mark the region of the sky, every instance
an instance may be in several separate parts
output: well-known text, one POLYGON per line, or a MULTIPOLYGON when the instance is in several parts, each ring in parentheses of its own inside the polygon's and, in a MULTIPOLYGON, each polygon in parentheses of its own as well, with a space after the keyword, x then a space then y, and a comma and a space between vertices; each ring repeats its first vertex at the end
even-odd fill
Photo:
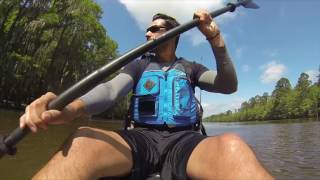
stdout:
MULTIPOLYGON (((265 92, 271 94, 277 81, 282 77, 288 78, 294 87, 301 73, 305 72, 309 74, 310 80, 315 81, 320 64, 320 10, 320 0, 254 0, 261 8, 254 10, 240 7, 233 13, 229 12, 214 19, 217 23, 224 38, 230 55, 235 66, 238 78, 238 91, 232 94, 226 95, 201 91, 205 117, 211 115, 239 108, 241 103, 257 95, 261 95, 265 92)), ((121 55, 146 41, 144 36, 145 30, 151 20, 153 14, 160 12, 175 17, 181 24, 192 20, 194 11, 198 9, 206 9, 210 12, 222 7, 229 1, 221 0, 103 0, 94 0, 103 7, 103 14, 100 21, 106 29, 109 36, 118 43, 118 50, 121 55)), ((195 28, 181 35, 177 51, 177 56, 201 63, 211 69, 216 69, 216 63, 209 44, 199 30, 195 28)), ((195 95, 199 96, 200 92, 198 88, 195 95)))

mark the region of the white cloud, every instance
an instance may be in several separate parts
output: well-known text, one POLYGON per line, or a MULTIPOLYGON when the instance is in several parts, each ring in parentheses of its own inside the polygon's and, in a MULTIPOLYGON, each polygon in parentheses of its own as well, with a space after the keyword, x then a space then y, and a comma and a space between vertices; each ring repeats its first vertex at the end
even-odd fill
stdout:
POLYGON ((244 72, 248 72, 250 70, 250 66, 245 64, 245 65, 242 66, 243 73, 244 72))
MULTIPOLYGON (((141 30, 143 30, 150 24, 152 16, 157 13, 162 12, 160 13, 165 13, 176 18, 180 23, 183 23, 191 20, 194 12, 199 9, 207 9, 210 11, 222 7, 224 4, 224 0, 172 0, 168 1, 158 0, 120 0, 120 3, 122 3, 133 17, 137 23, 141 30)), ((222 16, 216 17, 216 23, 221 24, 234 19, 238 15, 242 13, 234 12, 236 13, 227 13, 222 16)), ((198 45, 205 41, 205 38, 199 33, 188 33, 187 36, 189 36, 193 44, 194 45, 198 45)))
POLYGON ((276 61, 272 61, 267 64, 264 65, 260 68, 263 70, 263 74, 260 77, 262 83, 270 83, 278 81, 283 75, 287 69, 285 65, 277 63, 276 61))
POLYGON ((228 110, 234 111, 235 109, 239 109, 241 105, 244 101, 244 99, 238 98, 235 99, 229 102, 225 103, 202 103, 202 106, 204 110, 204 117, 207 117, 211 115, 220 113, 224 112, 228 110))
POLYGON ((318 78, 317 76, 319 75, 319 71, 315 70, 309 70, 304 73, 307 73, 309 76, 309 80, 311 80, 313 82, 317 82, 318 78))

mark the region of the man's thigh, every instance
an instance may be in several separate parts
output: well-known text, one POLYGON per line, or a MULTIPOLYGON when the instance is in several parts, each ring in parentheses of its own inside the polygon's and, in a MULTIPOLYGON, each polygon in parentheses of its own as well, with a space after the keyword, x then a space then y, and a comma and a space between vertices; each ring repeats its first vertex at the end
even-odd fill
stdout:
POLYGON ((187 174, 189 178, 196 179, 273 179, 270 175, 262 166, 258 161, 255 155, 248 145, 238 136, 233 134, 227 133, 229 134, 225 134, 213 137, 209 137, 200 142, 194 150, 188 160, 187 167, 187 174))
POLYGON ((132 159, 131 150, 129 146, 120 135, 115 132, 102 130, 100 129, 86 127, 82 127, 77 130, 65 144, 62 149, 58 151, 45 167, 44 166, 34 178, 45 179, 42 177, 46 177, 49 179, 59 179, 63 178, 68 179, 93 179, 98 177, 111 176, 121 176, 130 173, 132 166, 132 159))

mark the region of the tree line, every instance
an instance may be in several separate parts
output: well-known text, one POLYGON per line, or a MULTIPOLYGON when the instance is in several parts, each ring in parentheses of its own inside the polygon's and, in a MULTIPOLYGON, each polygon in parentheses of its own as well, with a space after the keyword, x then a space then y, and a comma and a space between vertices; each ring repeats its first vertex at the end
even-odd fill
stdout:
MULTIPOLYGON (((266 92, 261 95, 257 95, 242 103, 240 108, 233 112, 230 110, 226 111, 226 112, 211 116, 206 118, 205 121, 246 121, 269 120, 291 119, 304 118, 314 118, 318 119, 320 112, 320 75, 318 75, 318 80, 313 84, 309 79, 309 75, 302 72, 295 87, 293 87, 288 79, 284 77, 277 81, 276 85, 271 95, 266 92)), ((320 73, 320 66, 319 71, 320 73)))
MULTIPOLYGON (((50 91, 58 94, 72 85, 99 67, 105 64, 119 55, 117 51, 117 43, 108 36, 104 27, 99 21, 102 15, 102 8, 92 0, 0 0, 0 106, 7 107, 21 108, 46 92, 50 91)), ((116 112, 123 107, 121 103, 113 110, 116 112)))

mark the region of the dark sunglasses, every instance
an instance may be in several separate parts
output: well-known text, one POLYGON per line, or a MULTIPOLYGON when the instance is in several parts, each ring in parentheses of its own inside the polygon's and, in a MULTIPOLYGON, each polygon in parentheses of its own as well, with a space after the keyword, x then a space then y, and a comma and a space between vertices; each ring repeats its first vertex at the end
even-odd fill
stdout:
POLYGON ((161 28, 165 28, 167 27, 159 26, 152 26, 146 29, 146 33, 147 32, 149 31, 153 33, 160 31, 161 28))

